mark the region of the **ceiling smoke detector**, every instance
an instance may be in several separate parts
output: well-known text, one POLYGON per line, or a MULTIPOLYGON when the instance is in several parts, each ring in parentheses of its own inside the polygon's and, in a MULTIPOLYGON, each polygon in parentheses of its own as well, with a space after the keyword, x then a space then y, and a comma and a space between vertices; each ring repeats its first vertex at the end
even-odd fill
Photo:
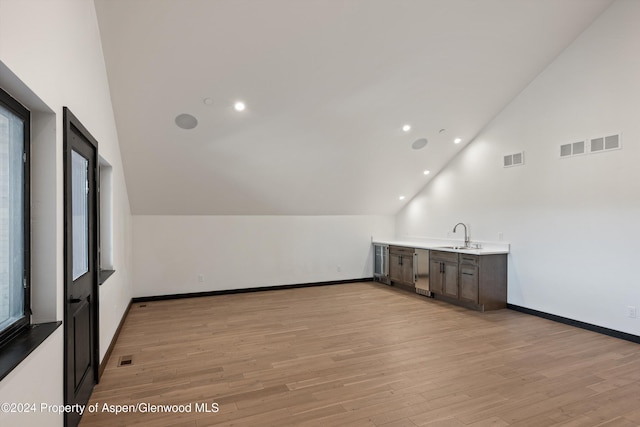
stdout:
POLYGON ((183 113, 176 116, 175 121, 176 125, 182 129, 189 130, 195 128, 198 124, 198 120, 193 116, 187 113, 183 113))

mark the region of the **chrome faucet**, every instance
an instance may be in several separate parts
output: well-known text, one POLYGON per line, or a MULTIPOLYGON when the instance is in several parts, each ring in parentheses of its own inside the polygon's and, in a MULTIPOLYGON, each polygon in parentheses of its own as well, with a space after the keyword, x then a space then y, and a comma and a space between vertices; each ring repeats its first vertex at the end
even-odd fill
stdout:
POLYGON ((470 241, 468 234, 467 227, 464 223, 460 222, 454 226, 453 231, 455 233, 458 226, 458 225, 462 225, 464 227, 465 233, 464 247, 469 247, 470 241))

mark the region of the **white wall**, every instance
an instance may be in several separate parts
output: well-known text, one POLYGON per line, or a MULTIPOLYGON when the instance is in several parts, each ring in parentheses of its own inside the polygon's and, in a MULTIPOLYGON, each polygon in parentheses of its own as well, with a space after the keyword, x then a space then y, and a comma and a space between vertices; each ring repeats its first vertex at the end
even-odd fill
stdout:
POLYGON ((371 235, 377 238, 392 238, 394 233, 394 216, 363 216, 134 216, 134 272, 135 296, 148 296, 331 281, 372 277, 371 235), (199 282, 198 275, 204 276, 204 282, 199 282))
POLYGON ((36 403, 36 412, 20 413, 0 412, 0 425, 8 427, 18 426, 23 427, 38 427, 59 426, 63 425, 62 416, 49 408, 42 410, 40 404, 44 403, 55 407, 63 404, 63 374, 62 369, 51 369, 55 366, 63 367, 63 331, 60 327, 34 352, 4 378, 0 384, 0 403, 36 403))
MULTIPOLYGON (((20 0, 0 0, 0 81, 10 83, 13 95, 32 105, 45 107, 32 118, 34 131, 33 156, 34 193, 32 197, 34 244, 33 269, 34 319, 41 321, 63 320, 63 220, 62 108, 67 105, 99 142, 99 154, 113 166, 114 250, 114 265, 116 272, 100 289, 100 350, 102 359, 131 296, 132 256, 131 217, 100 39, 93 0, 35 0, 27 2, 20 0)), ((0 384, 0 403, 37 399, 54 403, 62 400, 62 328, 55 333, 0 384)), ((62 425, 62 417, 54 416, 45 423, 39 418, 26 415, 16 425, 62 425)))
POLYGON ((508 302, 514 304, 640 336, 640 318, 627 318, 627 306, 640 307, 640 281, 636 267, 640 238, 640 124, 640 25, 640 1, 629 0, 616 2, 487 126, 464 151, 397 215, 397 237, 416 236, 445 237, 456 222, 463 221, 470 224, 472 239, 496 241, 500 233, 512 244, 508 267, 508 302), (617 132, 623 132, 622 150, 565 159, 559 159, 559 145, 617 132), (502 155, 523 151, 526 165, 512 168, 502 168, 502 155))

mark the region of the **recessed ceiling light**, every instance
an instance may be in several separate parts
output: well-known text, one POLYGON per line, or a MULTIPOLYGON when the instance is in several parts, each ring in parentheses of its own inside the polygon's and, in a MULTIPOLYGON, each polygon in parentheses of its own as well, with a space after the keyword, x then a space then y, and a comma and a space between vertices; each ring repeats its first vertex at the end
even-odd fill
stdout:
POLYGON ((423 174, 426 175, 427 175, 431 172, 428 170, 424 170, 423 174))
POLYGON ((409 132, 411 129, 411 125, 407 124, 406 124, 402 126, 402 130, 405 132, 409 132))
POLYGON ((203 99, 203 103, 206 105, 210 105, 209 106, 213 104, 213 99, 208 97, 203 99))
POLYGON ((415 150, 421 149, 425 147, 427 145, 428 141, 426 138, 420 138, 413 142, 412 147, 415 150))
POLYGON ((177 116, 176 115, 175 121, 176 125, 181 128, 187 130, 195 128, 198 124, 198 123, 197 119, 193 116, 189 114, 184 113, 177 116))
POLYGON ((241 101, 236 101, 234 105, 234 109, 239 112, 243 111, 247 108, 246 107, 245 103, 241 101))
POLYGON ((399 195, 399 200, 404 200, 405 198, 405 196, 401 195, 400 197, 399 195))
POLYGON ((457 144, 458 144, 463 140, 460 138, 456 138, 455 140, 454 138, 454 143, 457 144))

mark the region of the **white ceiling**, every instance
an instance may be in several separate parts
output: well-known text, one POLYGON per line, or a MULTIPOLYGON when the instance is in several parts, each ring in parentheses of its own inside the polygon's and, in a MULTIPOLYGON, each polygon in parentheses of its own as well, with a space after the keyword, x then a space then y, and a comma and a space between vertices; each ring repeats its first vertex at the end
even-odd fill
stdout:
POLYGON ((467 143, 610 4, 610 0, 130 0, 95 0, 130 200, 133 214, 312 214, 394 214, 455 156, 467 143), (181 112, 194 115, 200 124, 193 130, 179 129, 173 121, 181 112), (412 150, 411 145, 418 137, 430 140, 423 150, 412 150), (241 114, 233 110, 235 100, 245 100, 248 109, 241 114), (400 130, 404 123, 412 124, 411 133, 400 130), (464 142, 454 145, 453 138, 460 137, 464 142), (202 102, 211 97, 212 106, 202 102))

